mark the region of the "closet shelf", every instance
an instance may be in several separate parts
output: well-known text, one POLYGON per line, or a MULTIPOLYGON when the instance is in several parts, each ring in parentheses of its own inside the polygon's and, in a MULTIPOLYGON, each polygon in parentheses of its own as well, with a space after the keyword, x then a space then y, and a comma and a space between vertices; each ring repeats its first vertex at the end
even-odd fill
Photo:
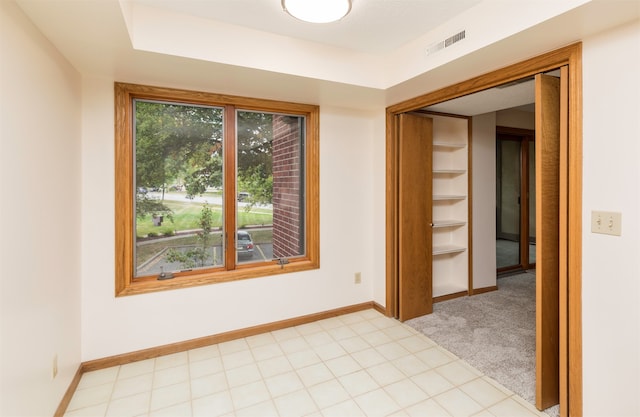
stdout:
POLYGON ((434 141, 433 144, 434 147, 442 148, 455 149, 461 149, 466 147, 466 143, 458 142, 457 143, 445 142, 434 141))
POLYGON ((457 227, 464 226, 466 223, 466 221, 449 219, 447 220, 434 220, 433 223, 433 228, 438 228, 457 227))
POLYGON ((436 201, 459 200, 463 200, 466 199, 466 195, 433 195, 433 200, 436 201))
POLYGON ((435 256, 437 255, 452 254, 464 252, 466 249, 466 247, 455 245, 442 245, 440 246, 434 246, 433 249, 433 255, 435 256))
POLYGON ((466 170, 448 169, 434 169, 433 172, 434 174, 449 175, 459 175, 463 174, 467 171, 466 170))

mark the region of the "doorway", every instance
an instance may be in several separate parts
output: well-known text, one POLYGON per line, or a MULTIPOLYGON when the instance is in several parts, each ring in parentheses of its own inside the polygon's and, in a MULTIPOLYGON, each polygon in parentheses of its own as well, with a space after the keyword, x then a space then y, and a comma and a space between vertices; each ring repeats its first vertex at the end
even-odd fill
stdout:
POLYGON ((530 130, 497 126, 496 131, 496 263, 498 275, 509 274, 535 268, 536 246, 536 205, 535 182, 536 178, 535 165, 535 132, 530 130))
MULTIPOLYGON (((539 311, 547 311, 546 303, 559 303, 554 321, 559 330, 560 349, 558 350, 559 396, 561 415, 582 415, 581 314, 581 131, 581 44, 576 44, 469 80, 395 105, 387 108, 387 218, 386 222, 387 238, 387 283, 386 306, 388 316, 397 316, 400 302, 398 298, 399 266, 398 237, 401 232, 398 223, 398 159, 397 118, 399 114, 404 113, 481 91, 565 66, 567 87, 566 106, 560 109, 560 113, 568 116, 565 127, 567 134, 563 142, 566 172, 560 174, 558 215, 552 216, 561 220, 557 232, 560 237, 558 268, 567 279, 560 278, 557 297, 545 295, 547 286, 544 282, 537 286, 540 290, 537 296, 539 311)), ((537 338, 543 340, 544 330, 537 329, 537 338)), ((548 324, 550 319, 537 320, 548 324)), ((545 147, 538 145, 537 151, 545 147)), ((537 215, 540 219, 541 213, 539 209, 537 215)))

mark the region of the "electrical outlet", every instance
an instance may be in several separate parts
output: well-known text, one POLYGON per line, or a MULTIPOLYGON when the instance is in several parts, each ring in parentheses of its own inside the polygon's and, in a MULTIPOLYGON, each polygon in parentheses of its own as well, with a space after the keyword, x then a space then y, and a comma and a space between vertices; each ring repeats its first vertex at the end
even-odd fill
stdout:
POLYGON ((58 373, 58 356, 56 353, 53 358, 52 365, 52 379, 55 379, 58 373))
POLYGON ((607 234, 617 236, 621 236, 621 213, 615 212, 592 211, 591 222, 591 229, 592 233, 596 233, 607 234))
POLYGON ((362 281, 361 273, 360 272, 356 272, 355 274, 354 281, 355 284, 360 284, 362 281))

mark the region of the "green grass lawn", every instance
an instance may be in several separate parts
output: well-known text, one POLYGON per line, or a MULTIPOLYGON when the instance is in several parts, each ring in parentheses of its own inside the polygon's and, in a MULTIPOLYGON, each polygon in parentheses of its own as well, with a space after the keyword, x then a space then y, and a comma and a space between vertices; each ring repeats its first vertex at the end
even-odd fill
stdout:
MULTIPOLYGON (((155 233, 159 235, 169 234, 185 230, 200 229, 199 220, 202 207, 202 203, 190 202, 166 201, 165 205, 173 211, 173 222, 165 216, 161 226, 155 226, 150 215, 136 221, 136 235, 139 237, 146 237, 150 233, 155 233)), ((268 225, 272 224, 273 218, 272 210, 254 207, 249 213, 242 209, 238 210, 238 227, 242 228, 249 225, 268 225)), ((213 217, 214 228, 221 227, 223 222, 222 215, 222 209, 220 205, 209 205, 212 211, 213 217)))

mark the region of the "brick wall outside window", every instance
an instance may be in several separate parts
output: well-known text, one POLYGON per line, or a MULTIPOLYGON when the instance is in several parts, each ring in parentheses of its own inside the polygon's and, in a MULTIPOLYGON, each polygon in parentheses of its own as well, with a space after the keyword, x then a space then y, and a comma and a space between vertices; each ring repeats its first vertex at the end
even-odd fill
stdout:
POLYGON ((300 122, 302 118, 279 115, 274 115, 273 122, 273 140, 272 144, 273 166, 273 257, 278 258, 296 256, 304 254, 303 218, 301 188, 302 181, 301 138, 300 122))

